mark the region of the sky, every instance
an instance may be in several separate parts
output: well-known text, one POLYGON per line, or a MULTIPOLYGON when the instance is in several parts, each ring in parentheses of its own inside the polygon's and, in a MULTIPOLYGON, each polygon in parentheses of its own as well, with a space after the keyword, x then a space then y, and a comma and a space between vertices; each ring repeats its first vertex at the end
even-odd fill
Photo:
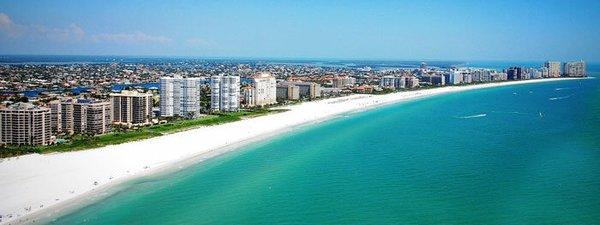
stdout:
POLYGON ((233 1, 228 0, 210 1, 172 0, 168 1, 140 0, 115 1, 111 0, 54 0, 50 1, 0 0, 0 54, 83 55, 181 56, 204 57, 370 59, 417 60, 576 60, 600 61, 600 0, 546 1, 507 0, 499 1, 377 1, 353 1, 255 0, 233 1))

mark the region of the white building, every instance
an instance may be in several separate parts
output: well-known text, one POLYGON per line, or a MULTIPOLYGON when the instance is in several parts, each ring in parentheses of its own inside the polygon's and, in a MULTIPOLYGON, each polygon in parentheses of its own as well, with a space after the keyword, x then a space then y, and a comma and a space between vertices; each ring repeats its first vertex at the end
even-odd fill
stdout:
POLYGON ((200 96, 201 86, 204 79, 200 78, 162 77, 160 80, 160 113, 162 117, 179 116, 190 118, 195 118, 199 116, 201 108, 200 105, 200 96))
POLYGON ((170 117, 179 114, 179 97, 180 85, 179 83, 180 79, 171 77, 160 77, 160 115, 163 117, 170 117))
POLYGON ((272 104, 276 104, 276 78, 267 73, 262 73, 253 77, 253 87, 254 91, 253 95, 254 101, 253 100, 254 105, 259 106, 269 105, 272 104))
POLYGON ((240 76, 225 76, 217 75, 211 77, 210 83, 211 91, 211 110, 216 111, 230 112, 239 110, 240 88, 240 76))
POLYGON ((458 71, 454 70, 456 71, 451 71, 448 75, 448 82, 445 83, 455 85, 462 83, 463 81, 463 77, 464 77, 460 70, 458 71))

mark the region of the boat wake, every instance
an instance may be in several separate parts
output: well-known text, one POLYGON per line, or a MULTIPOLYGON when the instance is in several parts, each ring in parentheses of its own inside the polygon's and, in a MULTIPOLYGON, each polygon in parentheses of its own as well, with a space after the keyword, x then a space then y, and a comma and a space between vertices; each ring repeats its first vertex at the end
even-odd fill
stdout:
POLYGON ((492 113, 507 114, 512 114, 527 115, 531 113, 524 113, 516 111, 492 111, 492 113))
POLYGON ((491 113, 504 114, 508 114, 525 115, 532 115, 539 116, 541 118, 545 117, 543 116, 545 115, 541 112, 535 113, 529 113, 514 111, 491 111, 491 113))
POLYGON ((466 119, 475 118, 484 117, 488 115, 484 113, 483 114, 479 114, 466 116, 456 117, 457 118, 462 119, 466 119))
POLYGON ((573 95, 568 95, 566 96, 562 96, 549 98, 549 100, 553 101, 556 100, 566 99, 571 97, 573 95))
POLYGON ((561 88, 557 88, 553 89, 556 91, 565 90, 572 89, 569 87, 562 87, 561 88))

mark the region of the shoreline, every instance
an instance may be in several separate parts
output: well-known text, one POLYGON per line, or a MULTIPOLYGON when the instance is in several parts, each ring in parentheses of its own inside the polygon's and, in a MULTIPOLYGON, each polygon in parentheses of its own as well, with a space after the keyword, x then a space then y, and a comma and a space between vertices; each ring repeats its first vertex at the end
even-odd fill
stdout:
POLYGON ((1 224, 27 223, 63 214, 88 202, 111 195, 111 188, 140 177, 177 171, 191 165, 238 149, 244 146, 261 141, 307 126, 338 117, 345 113, 356 113, 387 105, 439 95, 479 89, 544 82, 583 79, 587 78, 554 78, 546 79, 515 81, 458 86, 451 86, 411 91, 398 92, 382 95, 369 95, 361 94, 322 100, 284 107, 291 110, 219 125, 202 127, 149 139, 81 151, 45 154, 32 154, 4 159, 0 161, 0 206, 1 224), (8 218, 7 214, 13 214, 12 218, 8 218))

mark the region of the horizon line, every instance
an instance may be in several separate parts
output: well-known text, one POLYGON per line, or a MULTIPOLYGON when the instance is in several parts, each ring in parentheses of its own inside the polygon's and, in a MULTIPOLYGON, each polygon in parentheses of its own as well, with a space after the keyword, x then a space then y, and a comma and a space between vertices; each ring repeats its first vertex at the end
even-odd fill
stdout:
POLYGON ((592 60, 576 59, 567 60, 545 59, 432 59, 423 58, 421 59, 411 59, 389 58, 369 58, 347 57, 325 57, 283 56, 197 56, 175 55, 137 55, 133 54, 129 55, 123 54, 0 54, 0 57, 39 56, 43 56, 58 57, 63 56, 98 57, 112 57, 135 58, 170 58, 175 59, 179 58, 184 59, 229 59, 252 60, 328 60, 351 61, 400 61, 415 62, 419 61, 424 62, 478 62, 540 62, 553 61, 566 62, 582 60, 589 63, 600 63, 600 60, 596 61, 592 60))

